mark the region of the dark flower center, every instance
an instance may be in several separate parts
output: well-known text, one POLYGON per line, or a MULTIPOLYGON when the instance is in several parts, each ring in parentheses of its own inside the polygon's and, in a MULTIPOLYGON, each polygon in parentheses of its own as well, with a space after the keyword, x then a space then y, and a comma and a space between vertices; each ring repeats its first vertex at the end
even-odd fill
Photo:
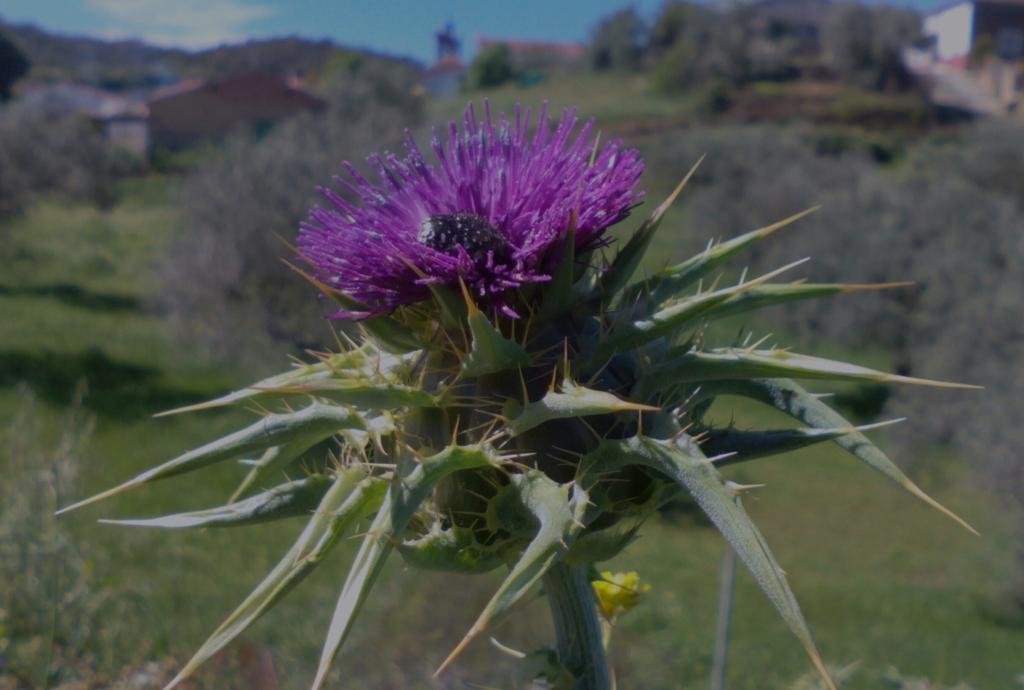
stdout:
POLYGON ((503 234, 483 217, 473 214, 459 213, 432 215, 421 223, 417 238, 420 243, 437 251, 450 255, 455 255, 460 245, 475 262, 485 260, 488 252, 493 252, 495 259, 507 259, 511 252, 511 246, 503 234))

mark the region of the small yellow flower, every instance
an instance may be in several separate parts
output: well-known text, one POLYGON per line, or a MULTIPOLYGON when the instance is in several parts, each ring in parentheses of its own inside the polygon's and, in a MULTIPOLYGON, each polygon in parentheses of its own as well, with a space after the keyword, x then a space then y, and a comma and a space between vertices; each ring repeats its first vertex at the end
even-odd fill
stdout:
POLYGON ((600 609, 607 620, 613 621, 639 603, 640 595, 651 590, 650 584, 640 582, 640 577, 636 571, 614 573, 607 571, 601 574, 601 579, 592 583, 600 609))

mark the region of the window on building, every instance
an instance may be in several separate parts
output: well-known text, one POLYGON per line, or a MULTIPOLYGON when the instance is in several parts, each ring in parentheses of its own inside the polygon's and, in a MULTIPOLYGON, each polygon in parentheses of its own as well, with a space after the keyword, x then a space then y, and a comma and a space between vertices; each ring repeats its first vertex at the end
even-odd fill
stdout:
POLYGON ((999 29, 996 39, 996 44, 997 53, 1001 58, 1008 59, 1017 59, 1024 56, 1024 29, 1011 27, 1004 27, 999 29))

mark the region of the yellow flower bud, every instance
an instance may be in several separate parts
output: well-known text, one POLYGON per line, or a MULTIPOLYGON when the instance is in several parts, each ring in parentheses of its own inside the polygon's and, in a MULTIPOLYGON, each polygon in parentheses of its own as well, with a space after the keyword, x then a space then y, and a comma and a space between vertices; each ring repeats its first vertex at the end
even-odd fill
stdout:
POLYGON ((601 573, 601 579, 592 583, 599 607, 607 620, 612 621, 639 604, 641 594, 648 592, 651 588, 650 584, 640 582, 640 577, 636 571, 614 573, 608 571, 601 573))

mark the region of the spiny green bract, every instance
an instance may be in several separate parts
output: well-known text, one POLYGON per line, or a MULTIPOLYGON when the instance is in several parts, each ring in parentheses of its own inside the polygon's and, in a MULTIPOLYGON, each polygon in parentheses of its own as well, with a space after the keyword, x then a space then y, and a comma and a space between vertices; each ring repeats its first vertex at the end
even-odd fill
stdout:
MULTIPOLYGON (((412 566, 472 573, 509 565, 509 575, 439 671, 533 587, 556 562, 587 563, 609 558, 630 543, 642 521, 674 488, 687 492, 727 539, 806 650, 829 686, 834 688, 781 567, 741 504, 743 487, 722 479, 718 467, 831 440, 970 530, 968 525, 924 494, 862 432, 793 380, 808 379, 950 385, 891 375, 858 366, 747 343, 713 347, 705 343, 705 327, 714 320, 771 305, 879 287, 770 282, 792 266, 724 287, 714 275, 729 258, 808 212, 708 247, 703 253, 634 283, 630 280, 680 185, 609 262, 595 256, 574 256, 571 231, 552 282, 517 292, 518 319, 481 312, 467 292, 432 286, 433 300, 362 321, 363 337, 336 353, 316 353, 315 361, 213 401, 174 412, 242 404, 270 411, 247 427, 182 455, 61 513, 149 482, 229 460, 241 462, 240 486, 226 505, 201 511, 116 523, 161 528, 238 526, 301 516, 309 522, 293 547, 167 687, 173 687, 242 632, 320 562, 343 534, 372 519, 341 591, 313 686, 321 687, 388 555, 395 550, 412 566), (704 416, 713 400, 727 393, 775 407, 805 427, 748 431, 714 427, 704 416), (300 458, 308 477, 289 480, 300 458), (331 440, 337 453, 322 449, 331 440)), ((358 308, 347 295, 333 294, 345 308, 358 308)))

